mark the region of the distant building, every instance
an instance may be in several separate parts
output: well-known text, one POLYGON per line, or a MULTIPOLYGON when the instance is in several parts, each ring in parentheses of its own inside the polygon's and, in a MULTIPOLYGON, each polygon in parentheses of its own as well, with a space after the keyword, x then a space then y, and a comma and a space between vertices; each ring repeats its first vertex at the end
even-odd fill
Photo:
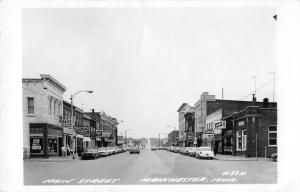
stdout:
POLYGON ((202 136, 206 125, 207 107, 207 102, 213 102, 217 99, 215 99, 215 95, 209 95, 209 93, 208 92, 204 92, 200 95, 200 99, 196 102, 194 106, 195 116, 195 127, 196 141, 196 145, 198 146, 202 145, 202 136))
POLYGON ((56 156, 61 155, 61 148, 63 145, 63 130, 60 124, 59 119, 63 112, 63 95, 66 90, 66 87, 51 76, 46 74, 41 74, 40 77, 36 79, 32 78, 22 78, 23 100, 23 147, 25 151, 24 158, 35 156, 42 156, 46 158, 50 156, 56 156))
POLYGON ((177 141, 179 137, 179 132, 178 130, 175 130, 171 131, 168 135, 168 144, 171 146, 177 146, 177 141))
POLYGON ((179 128, 179 135, 178 144, 179 146, 183 146, 184 145, 185 129, 185 113, 186 111, 190 111, 192 107, 186 103, 183 103, 179 108, 177 111, 178 112, 179 128))
POLYGON ((124 137, 122 136, 118 136, 118 141, 117 145, 119 146, 123 146, 124 142, 124 137))

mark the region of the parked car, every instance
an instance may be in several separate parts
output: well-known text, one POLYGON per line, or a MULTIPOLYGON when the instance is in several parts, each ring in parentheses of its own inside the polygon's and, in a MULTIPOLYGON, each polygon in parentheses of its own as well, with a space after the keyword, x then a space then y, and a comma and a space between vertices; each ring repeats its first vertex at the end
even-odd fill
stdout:
POLYGON ((99 148, 98 150, 100 158, 101 157, 109 156, 108 155, 108 151, 104 148, 99 148))
POLYGON ((82 155, 81 159, 96 159, 100 157, 100 155, 97 149, 88 149, 88 150, 82 153, 82 155))
POLYGON ((277 155, 277 153, 273 153, 272 155, 271 153, 271 159, 272 157, 273 161, 277 162, 278 153, 277 155))
POLYGON ((140 153, 140 149, 138 147, 134 147, 130 149, 130 154, 137 153, 139 154, 140 153))
POLYGON ((194 157, 196 154, 196 152, 197 148, 195 147, 187 147, 187 155, 194 157))
POLYGON ((213 159, 215 157, 214 153, 211 149, 210 147, 200 147, 196 150, 195 155, 196 158, 200 158, 213 159))
POLYGON ((156 147, 152 147, 151 150, 157 150, 157 148, 156 147))

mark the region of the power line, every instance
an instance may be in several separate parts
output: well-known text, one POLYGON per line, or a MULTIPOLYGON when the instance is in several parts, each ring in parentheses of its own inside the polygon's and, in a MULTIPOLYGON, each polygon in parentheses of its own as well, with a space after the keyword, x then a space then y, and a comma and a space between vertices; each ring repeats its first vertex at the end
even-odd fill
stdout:
MULTIPOLYGON (((274 81, 272 80, 274 79, 270 80, 265 83, 255 90, 255 93, 270 83, 274 81)), ((253 94, 253 92, 250 92, 250 93, 243 97, 241 100, 243 100, 249 96, 253 94)), ((275 76, 274 80, 276 78, 275 76)))

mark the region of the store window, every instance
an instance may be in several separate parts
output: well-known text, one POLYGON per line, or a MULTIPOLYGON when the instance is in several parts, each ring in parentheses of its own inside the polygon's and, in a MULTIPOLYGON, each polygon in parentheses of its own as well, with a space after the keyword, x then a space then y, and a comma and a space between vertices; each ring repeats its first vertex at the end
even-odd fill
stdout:
POLYGON ((247 130, 243 130, 242 133, 242 151, 246 151, 247 147, 246 148, 247 144, 247 130))
POLYGON ((52 115, 52 100, 53 99, 49 98, 49 115, 52 115))
POLYGON ((37 154, 43 154, 43 138, 31 137, 30 140, 30 153, 37 154))
POLYGON ((49 138, 48 141, 48 152, 51 153, 57 153, 58 151, 58 139, 54 138, 49 138))
POLYGON ((269 126, 268 131, 268 142, 269 146, 277 146, 277 126, 269 126))
POLYGON ((236 145, 236 149, 237 151, 241 151, 242 149, 242 140, 241 131, 236 131, 236 142, 237 140, 236 145))
POLYGON ((34 98, 32 97, 28 97, 27 100, 28 110, 28 114, 34 114, 34 98))

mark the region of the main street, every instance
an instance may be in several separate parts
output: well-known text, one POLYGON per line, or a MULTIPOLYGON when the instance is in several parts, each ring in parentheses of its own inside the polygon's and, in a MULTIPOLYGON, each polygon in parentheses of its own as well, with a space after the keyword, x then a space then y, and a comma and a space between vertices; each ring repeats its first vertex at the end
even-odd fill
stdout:
POLYGON ((82 160, 78 159, 69 161, 47 162, 24 160, 24 185, 31 185, 68 184, 74 185, 79 184, 148 184, 221 184, 245 183, 249 184, 254 183, 276 183, 277 177, 277 162, 263 160, 257 161, 236 161, 208 160, 198 159, 167 151, 156 151, 142 150, 140 154, 129 154, 129 152, 122 153, 94 160, 82 160))

